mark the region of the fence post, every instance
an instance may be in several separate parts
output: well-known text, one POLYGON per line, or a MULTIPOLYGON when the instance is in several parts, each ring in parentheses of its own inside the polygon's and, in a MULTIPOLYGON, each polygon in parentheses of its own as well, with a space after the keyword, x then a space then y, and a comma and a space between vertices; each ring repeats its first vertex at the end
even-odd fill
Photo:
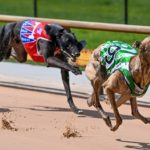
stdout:
POLYGON ((127 24, 128 24, 128 0, 124 0, 124 23, 127 24))
POLYGON ((37 0, 33 0, 33 7, 34 13, 34 17, 37 17, 37 0))

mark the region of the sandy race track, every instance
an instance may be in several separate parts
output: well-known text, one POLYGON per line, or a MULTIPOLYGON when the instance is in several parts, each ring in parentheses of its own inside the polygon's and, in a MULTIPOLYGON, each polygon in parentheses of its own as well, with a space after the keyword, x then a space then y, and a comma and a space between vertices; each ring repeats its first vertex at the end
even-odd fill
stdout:
MULTIPOLYGON (((117 150, 126 150, 130 149, 149 150, 150 148, 150 124, 146 125, 140 121, 133 118, 130 114, 130 109, 129 105, 122 106, 119 110, 122 115, 123 119, 123 123, 119 129, 115 132, 110 131, 106 126, 95 110, 92 108, 88 108, 85 99, 74 98, 75 103, 78 107, 83 109, 84 113, 83 115, 77 115, 71 112, 70 111, 65 96, 56 95, 45 93, 35 92, 31 91, 0 87, 0 149, 3 150, 70 150, 108 150, 112 149, 117 150), (74 137, 66 138, 65 136, 67 131, 71 131, 74 137)), ((150 108, 146 107, 139 107, 140 111, 144 115, 150 118, 150 108)), ((111 117, 113 119, 112 111, 109 106, 105 106, 111 117)))

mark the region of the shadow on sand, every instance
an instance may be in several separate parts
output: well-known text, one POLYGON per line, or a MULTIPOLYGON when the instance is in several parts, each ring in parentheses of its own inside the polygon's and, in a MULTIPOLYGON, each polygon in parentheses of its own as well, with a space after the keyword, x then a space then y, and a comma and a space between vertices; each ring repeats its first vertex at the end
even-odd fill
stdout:
POLYGON ((0 113, 9 112, 10 112, 10 109, 6 108, 0 108, 0 113))
POLYGON ((142 150, 150 150, 150 143, 143 142, 131 141, 119 139, 116 139, 116 141, 123 142, 123 143, 127 143, 128 144, 124 147, 131 149, 142 150))
MULTIPOLYGON (((46 111, 53 112, 55 111, 58 112, 56 111, 61 112, 71 112, 70 108, 55 107, 52 107, 48 106, 50 107, 44 106, 35 106, 32 108, 26 108, 34 111, 46 111)), ((101 117, 97 111, 95 110, 91 110, 83 109, 83 114, 78 114, 78 117, 85 117, 89 116, 87 117, 97 118, 101 118, 101 117)), ((134 118, 133 117, 129 115, 125 115, 121 114, 122 118, 126 120, 130 120, 134 118)), ((109 116, 113 119, 114 117, 113 113, 109 112, 107 112, 109 116)))

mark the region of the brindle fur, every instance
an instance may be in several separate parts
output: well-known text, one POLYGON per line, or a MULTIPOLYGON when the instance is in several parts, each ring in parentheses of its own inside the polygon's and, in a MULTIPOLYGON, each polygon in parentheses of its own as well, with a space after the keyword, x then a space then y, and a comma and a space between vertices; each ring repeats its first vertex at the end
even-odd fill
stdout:
MULTIPOLYGON (((105 69, 101 69, 105 67, 101 65, 100 54, 100 50, 102 45, 99 46, 99 47, 95 49, 89 62, 85 70, 86 75, 91 82, 91 84, 93 88, 93 92, 91 96, 89 97, 87 102, 89 106, 94 106, 98 111, 101 115, 105 122, 109 127, 112 131, 114 131, 118 129, 118 128, 122 123, 122 119, 119 113, 118 108, 119 107, 127 101, 129 100, 131 105, 132 114, 134 117, 139 119, 146 124, 150 122, 148 119, 141 115, 138 109, 136 97, 131 96, 131 93, 129 88, 123 76, 119 71, 115 71, 114 73, 109 76, 107 76, 105 69), (112 108, 116 119, 116 121, 115 125, 112 125, 112 124, 109 117, 103 109, 100 103, 99 98, 99 91, 102 87, 106 93, 106 97, 112 108), (115 93, 119 93, 120 97, 116 100, 115 99, 115 93)), ((150 83, 150 37, 146 37, 142 42, 138 42, 136 41, 133 45, 133 47, 139 48, 139 54, 136 56, 132 57, 130 62, 129 65, 130 71, 136 84, 143 88, 150 83)))

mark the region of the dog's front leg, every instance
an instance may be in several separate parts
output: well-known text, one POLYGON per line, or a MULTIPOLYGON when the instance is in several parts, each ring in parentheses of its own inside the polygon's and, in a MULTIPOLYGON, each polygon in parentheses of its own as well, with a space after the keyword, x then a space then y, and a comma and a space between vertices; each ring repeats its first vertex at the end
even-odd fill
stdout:
POLYGON ((113 89, 113 87, 111 83, 103 83, 105 84, 104 87, 105 91, 107 95, 108 99, 109 100, 113 110, 116 120, 116 125, 115 125, 111 128, 109 128, 113 131, 117 130, 118 128, 122 123, 122 118, 121 118, 118 110, 117 107, 115 100, 115 95, 112 89, 113 89))
POLYGON ((137 97, 134 97, 130 98, 131 107, 132 113, 133 116, 139 119, 146 124, 149 123, 150 123, 150 120, 149 120, 140 114, 139 110, 138 109, 136 98, 137 97))
POLYGON ((64 87, 66 92, 67 98, 67 100, 72 111, 79 114, 82 113, 82 110, 79 110, 75 105, 73 101, 70 88, 69 77, 69 72, 63 69, 61 69, 61 74, 64 87))
POLYGON ((54 67, 66 70, 66 71, 70 71, 76 75, 81 74, 82 73, 78 67, 71 66, 71 65, 56 57, 48 57, 46 61, 47 62, 47 66, 50 67, 54 67))

